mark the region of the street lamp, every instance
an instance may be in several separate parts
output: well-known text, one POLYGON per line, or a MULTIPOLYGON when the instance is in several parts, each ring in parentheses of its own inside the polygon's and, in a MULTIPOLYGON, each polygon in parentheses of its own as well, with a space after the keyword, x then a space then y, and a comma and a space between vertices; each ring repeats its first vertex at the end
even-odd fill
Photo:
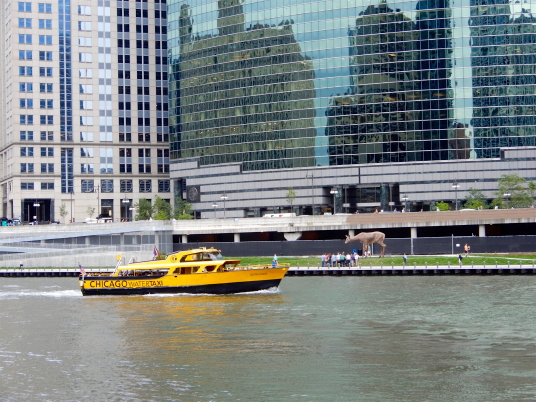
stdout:
POLYGON ((336 195, 338 194, 338 190, 336 188, 332 188, 330 192, 333 196, 333 214, 337 213, 336 212, 336 195))
POLYGON ((409 199, 407 194, 404 194, 402 198, 402 200, 403 200, 405 204, 405 208, 406 212, 410 212, 409 211, 407 207, 407 203, 409 199))
POLYGON ((216 209, 218 206, 219 205, 214 202, 212 205, 212 206, 214 209, 214 219, 216 219, 216 209))
POLYGON ((459 187, 460 187, 456 181, 452 184, 452 188, 456 189, 455 190, 455 208, 456 212, 458 210, 458 206, 457 201, 458 203, 457 191, 459 187))
POLYGON ((126 193, 124 199, 122 199, 122 203, 125 207, 125 218, 124 216, 125 221, 128 221, 128 208, 127 210, 129 203, 130 205, 130 200, 127 198, 126 193))
POLYGON ((74 190, 72 190, 70 191, 71 201, 70 199, 71 203, 71 223, 75 222, 73 220, 73 200, 74 190))
POLYGON ((506 191, 503 195, 505 198, 506 196, 507 201, 506 205, 506 209, 508 209, 509 205, 509 198, 511 195, 511 193, 507 192, 506 191))
POLYGON ((224 217, 225 219, 226 211, 226 201, 228 198, 228 197, 225 193, 220 196, 222 197, 220 197, 224 204, 224 217))
POLYGON ((315 207, 315 202, 313 185, 314 175, 312 172, 309 176, 309 174, 306 175, 306 178, 310 178, 311 180, 311 186, 312 204, 312 215, 314 215, 315 207))

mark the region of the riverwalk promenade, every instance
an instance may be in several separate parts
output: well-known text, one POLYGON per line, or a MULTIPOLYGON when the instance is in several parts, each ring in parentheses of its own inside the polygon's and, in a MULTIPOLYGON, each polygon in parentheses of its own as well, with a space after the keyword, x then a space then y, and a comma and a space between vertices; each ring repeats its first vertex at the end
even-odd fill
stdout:
MULTIPOLYGON (((525 263, 513 264, 452 265, 408 265, 404 266, 396 265, 381 266, 363 265, 359 267, 331 267, 309 266, 295 266, 290 268, 286 276, 418 276, 451 275, 458 275, 462 276, 471 275, 536 275, 536 267, 533 262, 529 264, 525 260, 525 263)), ((0 277, 78 277, 80 272, 78 268, 53 268, 49 269, 37 268, 1 268, 0 277)), ((85 268, 86 273, 99 272, 108 272, 100 268, 85 268)))

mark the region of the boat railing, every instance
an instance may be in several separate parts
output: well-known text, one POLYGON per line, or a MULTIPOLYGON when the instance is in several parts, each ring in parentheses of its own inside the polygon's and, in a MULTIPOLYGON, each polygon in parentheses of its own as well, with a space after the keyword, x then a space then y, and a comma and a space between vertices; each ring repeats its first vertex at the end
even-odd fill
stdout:
POLYGON ((282 268, 290 268, 290 263, 279 263, 275 265, 269 264, 264 264, 252 265, 242 266, 240 265, 235 267, 234 270, 246 270, 261 269, 282 268))

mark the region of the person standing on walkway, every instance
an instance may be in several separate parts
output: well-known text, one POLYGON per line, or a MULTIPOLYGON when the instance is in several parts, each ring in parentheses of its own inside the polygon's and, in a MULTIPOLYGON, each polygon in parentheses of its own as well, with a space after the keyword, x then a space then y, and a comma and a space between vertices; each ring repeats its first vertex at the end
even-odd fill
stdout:
POLYGON ((462 264, 463 256, 460 254, 458 254, 459 263, 460 267, 462 264))
POLYGON ((23 267, 23 263, 21 259, 19 262, 19 268, 22 269, 23 267))
POLYGON ((403 259, 403 265, 406 266, 407 264, 407 256, 404 252, 403 259))

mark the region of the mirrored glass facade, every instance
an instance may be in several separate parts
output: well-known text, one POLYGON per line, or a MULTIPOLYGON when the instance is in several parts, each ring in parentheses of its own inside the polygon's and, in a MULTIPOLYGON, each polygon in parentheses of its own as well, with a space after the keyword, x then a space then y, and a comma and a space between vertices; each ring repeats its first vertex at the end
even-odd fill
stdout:
POLYGON ((476 0, 371 1, 357 0, 332 0, 313 2, 290 0, 255 1, 251 0, 168 0, 168 24, 170 87, 169 93, 171 161, 198 159, 200 166, 240 162, 244 171, 303 167, 491 158, 500 157, 500 148, 536 145, 536 1, 476 0))

